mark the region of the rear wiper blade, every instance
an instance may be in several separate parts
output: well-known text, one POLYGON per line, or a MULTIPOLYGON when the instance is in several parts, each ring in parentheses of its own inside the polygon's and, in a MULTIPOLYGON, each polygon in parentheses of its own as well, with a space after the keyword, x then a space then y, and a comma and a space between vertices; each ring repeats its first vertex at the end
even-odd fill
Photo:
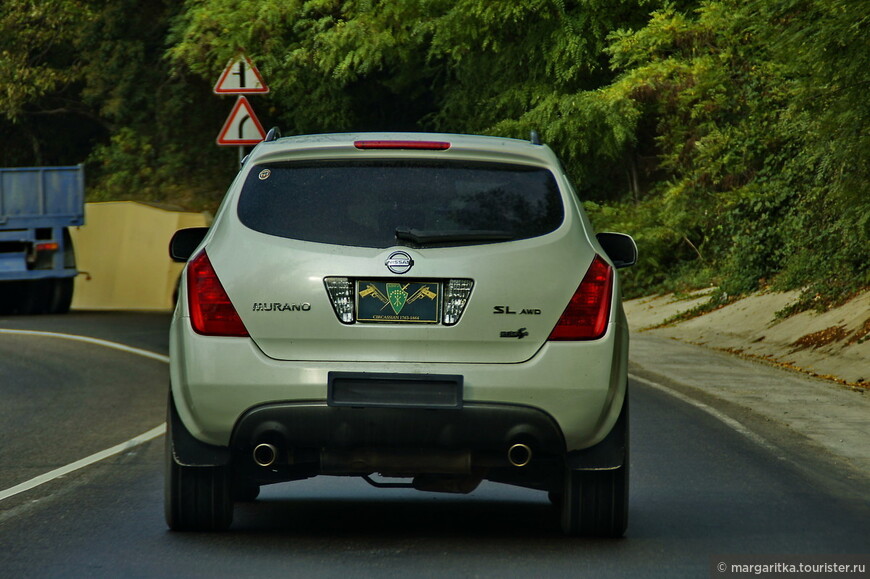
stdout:
POLYGON ((395 236, 397 240, 410 241, 421 245, 460 242, 476 242, 509 241, 515 238, 514 234, 508 231, 498 230, 421 230, 413 228, 398 227, 395 231, 395 236))

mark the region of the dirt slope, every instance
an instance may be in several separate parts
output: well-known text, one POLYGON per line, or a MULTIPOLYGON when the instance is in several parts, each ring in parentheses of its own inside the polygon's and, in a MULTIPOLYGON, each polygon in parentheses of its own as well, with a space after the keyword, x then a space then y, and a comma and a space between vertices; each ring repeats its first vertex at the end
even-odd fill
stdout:
POLYGON ((870 291, 862 293, 841 307, 824 313, 806 312, 784 319, 777 319, 775 314, 796 301, 798 293, 759 293, 692 319, 657 327, 670 318, 708 301, 710 292, 697 292, 686 298, 678 298, 673 295, 655 296, 626 301, 625 306, 631 330, 645 332, 765 361, 843 383, 853 387, 870 388, 870 291))

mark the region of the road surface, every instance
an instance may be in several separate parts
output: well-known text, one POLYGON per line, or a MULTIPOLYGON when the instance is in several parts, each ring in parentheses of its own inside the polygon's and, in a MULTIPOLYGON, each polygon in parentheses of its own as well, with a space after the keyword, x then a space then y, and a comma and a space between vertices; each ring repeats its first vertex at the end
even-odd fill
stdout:
POLYGON ((0 333, 0 493, 113 447, 118 453, 0 500, 0 577, 203 577, 272 576, 341 577, 707 577, 719 559, 747 554, 866 554, 870 550, 868 488, 864 482, 845 484, 826 457, 805 456, 802 447, 789 448, 781 438, 774 447, 643 381, 630 382, 632 432, 630 521, 627 536, 619 540, 587 540, 562 537, 556 512, 543 493, 486 482, 470 496, 372 488, 358 478, 323 477, 266 487, 257 502, 237 505, 234 524, 228 533, 169 533, 163 520, 163 436, 153 430, 163 424, 168 383, 168 314, 74 312, 70 315, 0 318, 0 328, 86 336, 130 346, 130 350, 112 348, 103 343, 37 334, 0 333), (117 451, 117 446, 150 431, 150 441, 117 451))

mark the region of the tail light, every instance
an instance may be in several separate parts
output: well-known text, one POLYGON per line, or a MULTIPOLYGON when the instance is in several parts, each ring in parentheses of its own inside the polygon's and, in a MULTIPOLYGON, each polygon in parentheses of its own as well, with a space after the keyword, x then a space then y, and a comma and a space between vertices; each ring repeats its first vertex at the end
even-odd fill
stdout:
POLYGON ((613 271, 611 266, 597 254, 548 339, 558 341, 579 340, 592 340, 600 338, 605 334, 609 320, 613 281, 613 271))
POLYGON ((189 305, 192 327, 198 333, 204 335, 245 337, 249 335, 242 321, 219 280, 210 262, 206 253, 203 251, 188 264, 187 279, 189 305))

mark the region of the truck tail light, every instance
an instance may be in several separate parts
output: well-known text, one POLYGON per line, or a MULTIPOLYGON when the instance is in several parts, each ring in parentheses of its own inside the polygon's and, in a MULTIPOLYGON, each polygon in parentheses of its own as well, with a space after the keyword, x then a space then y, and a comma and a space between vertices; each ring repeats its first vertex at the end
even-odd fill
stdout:
POLYGON ((203 251, 188 264, 187 279, 189 305, 192 328, 201 335, 248 337, 248 332, 220 282, 210 262, 206 253, 203 251))
POLYGON ((57 251, 59 248, 59 244, 56 242, 39 242, 35 244, 35 249, 37 252, 50 251, 57 251))
POLYGON ((549 337, 552 341, 592 340, 601 338, 606 332, 610 314, 613 280, 613 271, 611 266, 600 257, 596 255, 579 286, 569 302, 562 315, 549 337))

